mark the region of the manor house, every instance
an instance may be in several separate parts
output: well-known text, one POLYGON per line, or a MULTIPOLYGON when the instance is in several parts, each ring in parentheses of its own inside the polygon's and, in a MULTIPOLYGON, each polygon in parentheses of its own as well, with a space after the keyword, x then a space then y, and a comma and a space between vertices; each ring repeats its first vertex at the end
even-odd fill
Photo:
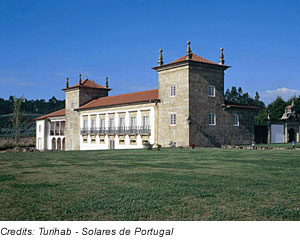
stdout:
POLYGON ((85 150, 142 148, 144 144, 148 143, 164 147, 175 146, 187 147, 193 145, 201 147, 218 147, 222 145, 249 144, 254 140, 254 116, 257 108, 224 101, 224 71, 230 67, 224 64, 224 57, 222 47, 218 64, 192 53, 189 41, 187 45, 186 55, 170 63, 165 64, 163 60, 162 49, 159 54, 158 66, 153 68, 158 73, 158 89, 154 89, 119 95, 109 96, 110 89, 106 78, 105 87, 89 79, 81 80, 81 74, 77 84, 69 87, 69 81, 67 77, 66 86, 63 90, 65 94, 65 109, 60 110, 40 117, 36 119, 36 145, 38 150, 85 150))

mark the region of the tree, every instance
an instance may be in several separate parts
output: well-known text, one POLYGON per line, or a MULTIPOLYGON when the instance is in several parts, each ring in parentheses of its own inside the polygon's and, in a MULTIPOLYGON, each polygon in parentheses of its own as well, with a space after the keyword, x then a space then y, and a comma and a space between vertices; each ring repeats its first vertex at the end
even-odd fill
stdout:
POLYGON ((287 106, 286 102, 281 98, 283 97, 278 96, 273 102, 268 105, 267 109, 269 112, 271 121, 272 120, 280 120, 285 110, 286 105, 287 106))
POLYGON ((254 98, 251 97, 248 93, 249 92, 243 93, 243 92, 241 87, 238 88, 238 91, 236 87, 232 86, 231 91, 228 89, 226 90, 225 95, 225 100, 232 102, 239 103, 239 104, 255 106, 259 107, 259 109, 261 109, 265 108, 265 105, 263 101, 260 101, 260 97, 257 91, 256 94, 254 98))
POLYGON ((13 98, 13 109, 12 124, 14 132, 15 141, 15 145, 17 145, 19 143, 20 133, 20 126, 22 115, 21 105, 23 101, 23 97, 21 96, 20 98, 14 97, 13 98))
POLYGON ((263 109, 261 109, 255 117, 254 119, 256 127, 257 126, 264 125, 267 123, 265 122, 267 118, 267 109, 265 108, 263 109))

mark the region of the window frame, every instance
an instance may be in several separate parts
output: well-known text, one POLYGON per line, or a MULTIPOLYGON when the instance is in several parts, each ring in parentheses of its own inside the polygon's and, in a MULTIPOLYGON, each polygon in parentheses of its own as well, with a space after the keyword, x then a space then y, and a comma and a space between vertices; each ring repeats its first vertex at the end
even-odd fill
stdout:
POLYGON ((233 114, 233 126, 239 126, 240 125, 240 121, 239 114, 233 114), (235 122, 236 120, 236 116, 237 118, 237 122, 235 122))
POLYGON ((115 118, 109 118, 109 128, 111 129, 115 127, 115 118))
POLYGON ((176 86, 170 86, 170 97, 175 97, 176 95, 176 86), (173 90, 173 91, 172 92, 172 90, 173 90))
POLYGON ((170 116, 170 126, 176 126, 176 113, 171 113, 170 116))
POLYGON ((209 113, 208 116, 208 122, 209 126, 216 126, 216 114, 213 113, 209 113), (211 118, 212 115, 213 117, 213 123, 210 122, 211 118))
POLYGON ((119 120, 119 127, 121 128, 125 128, 125 118, 124 117, 120 117, 119 120), (121 120, 122 120, 122 121, 121 122, 121 120), (121 124, 122 124, 122 125, 121 126, 121 124))
POLYGON ((100 118, 100 124, 99 122, 100 126, 99 124, 101 130, 104 130, 105 128, 105 118, 100 118))
POLYGON ((208 88, 208 96, 211 97, 215 97, 216 96, 215 93, 215 86, 211 85, 209 85, 208 88), (212 88, 213 92, 212 95, 210 91, 211 91, 212 88))
POLYGON ((148 128, 149 126, 149 116, 147 115, 143 115, 142 118, 142 127, 144 128, 148 128))
POLYGON ((130 126, 131 128, 136 128, 136 125, 137 123, 136 123, 136 116, 132 116, 130 117, 130 126), (135 122, 133 123, 133 122, 135 122), (133 121, 134 120, 134 121, 133 121), (134 125, 133 125, 134 124, 134 125))

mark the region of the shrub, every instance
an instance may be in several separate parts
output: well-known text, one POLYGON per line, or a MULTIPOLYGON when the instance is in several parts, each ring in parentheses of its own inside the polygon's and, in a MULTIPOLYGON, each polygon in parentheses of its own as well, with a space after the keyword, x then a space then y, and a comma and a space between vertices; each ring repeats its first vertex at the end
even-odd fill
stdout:
POLYGON ((153 144, 151 144, 148 142, 144 144, 143 145, 143 146, 145 149, 152 150, 153 146, 153 144))

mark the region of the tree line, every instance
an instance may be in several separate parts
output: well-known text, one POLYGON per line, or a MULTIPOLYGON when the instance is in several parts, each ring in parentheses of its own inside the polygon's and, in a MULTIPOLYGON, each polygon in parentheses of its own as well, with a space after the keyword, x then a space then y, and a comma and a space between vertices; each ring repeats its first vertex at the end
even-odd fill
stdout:
POLYGON ((265 125, 269 114, 270 120, 280 120, 280 119, 285 111, 285 107, 292 104, 293 100, 295 105, 295 110, 298 115, 300 114, 300 95, 292 97, 285 102, 282 97, 278 96, 274 101, 266 106, 264 102, 260 100, 260 96, 257 91, 253 99, 248 93, 249 92, 243 93, 242 87, 237 88, 233 86, 230 91, 228 88, 225 93, 225 100, 242 104, 246 105, 255 106, 259 108, 257 115, 255 117, 255 125, 265 125))
MULTIPOLYGON (((45 114, 53 112, 60 109, 63 109, 65 105, 65 101, 63 100, 59 100, 55 97, 54 96, 47 101, 45 99, 29 100, 25 98, 22 98, 21 109, 24 113, 33 114, 45 114)), ((14 96, 10 96, 7 100, 0 98, 0 115, 2 115, 9 114, 13 112, 13 107, 15 102, 15 98, 14 96)))

